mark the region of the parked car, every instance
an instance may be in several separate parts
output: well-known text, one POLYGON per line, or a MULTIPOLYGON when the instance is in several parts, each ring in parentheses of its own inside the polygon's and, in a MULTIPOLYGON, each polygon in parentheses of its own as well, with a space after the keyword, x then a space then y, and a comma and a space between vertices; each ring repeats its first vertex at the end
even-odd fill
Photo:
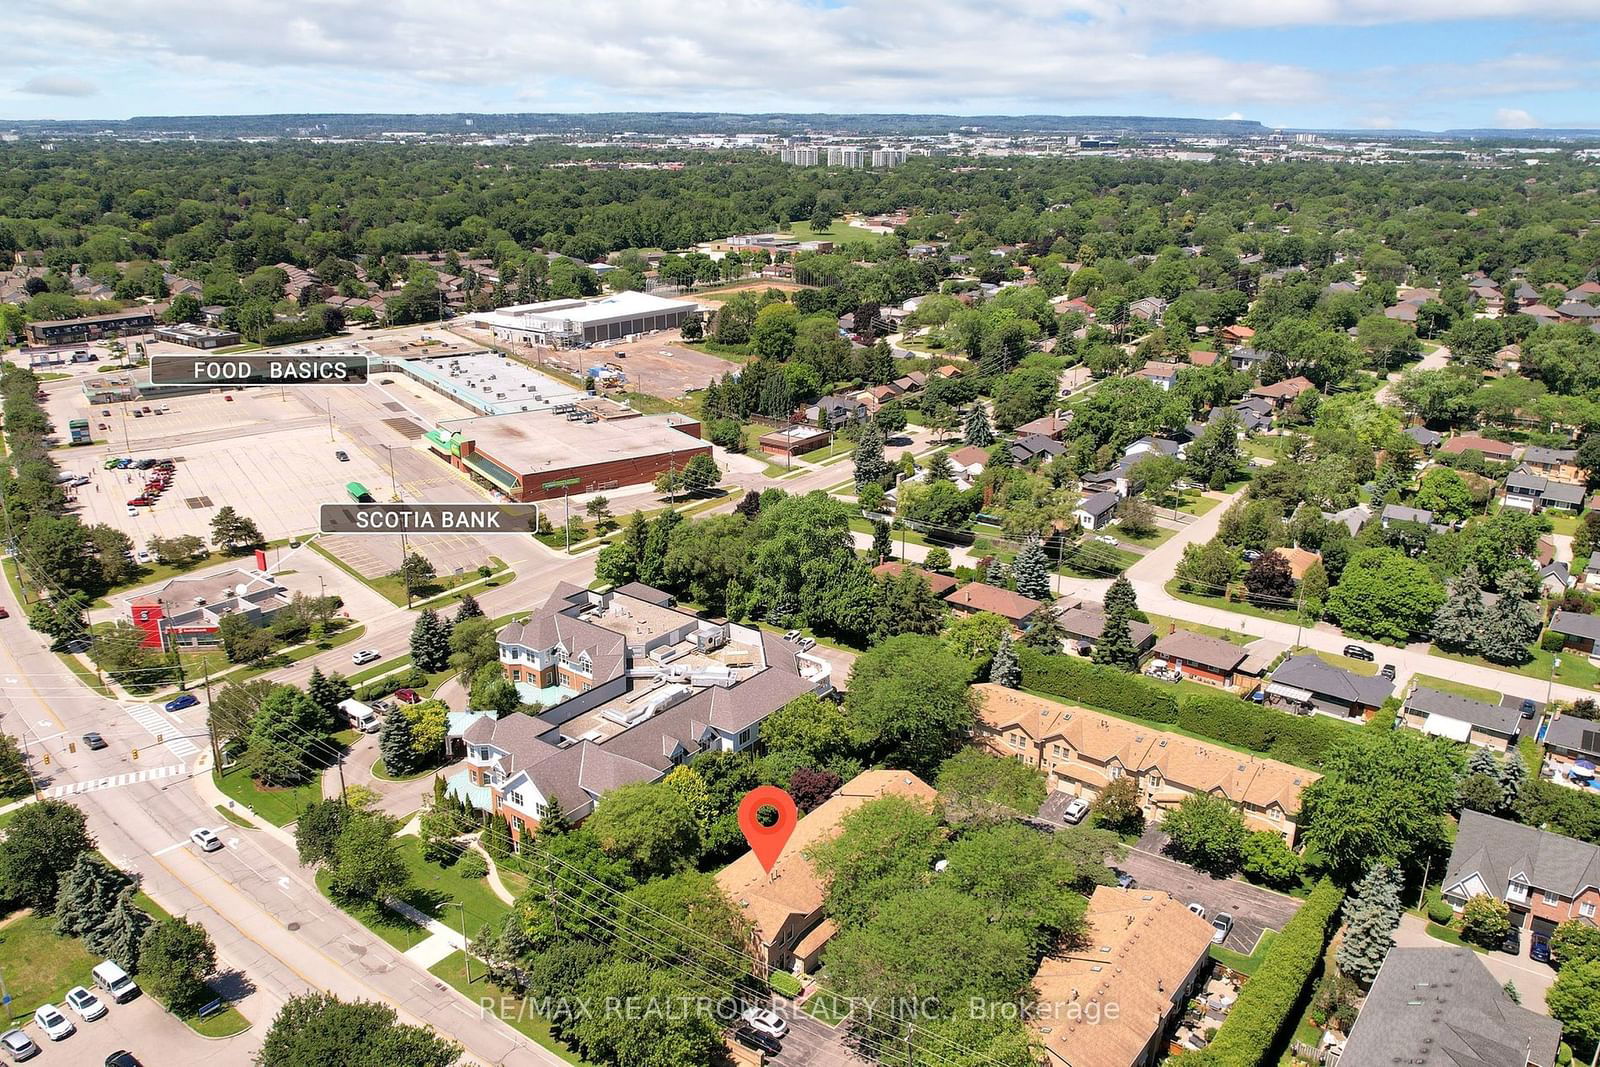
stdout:
POLYGON ((1536 708, 1535 701, 1529 698, 1526 698, 1521 701, 1519 712, 1522 719, 1532 719, 1536 713, 1536 708))
POLYGON ((741 1013, 741 1021, 758 1031, 779 1039, 786 1034, 788 1027, 786 1021, 773 1010, 752 1005, 741 1013))
POLYGON ((1395 680, 1396 674, 1396 667, 1392 664, 1384 664, 1379 671, 1380 675, 1391 682, 1395 680))
POLYGON ((1069 824, 1079 824, 1086 816, 1090 809, 1089 803, 1080 797, 1075 797, 1068 804, 1063 812, 1062 819, 1069 824))
POLYGON ((1256 550, 1250 550, 1248 549, 1242 552, 1242 557, 1245 562, 1255 562, 1261 558, 1262 553, 1256 550))
POLYGON ((774 1037, 750 1026, 740 1026, 734 1030, 733 1037, 740 1044, 749 1049, 774 1056, 780 1053, 782 1048, 781 1043, 774 1037))
POLYGON ((1118 870, 1116 872, 1116 882, 1118 887, 1122 889, 1134 889, 1138 887, 1137 879, 1127 872, 1118 870))
POLYGON ((1534 933, 1531 938, 1529 958, 1537 962, 1551 963, 1552 959, 1548 937, 1542 934, 1534 933))
POLYGON ((120 1004, 138 995, 140 991, 138 986, 122 967, 112 960, 105 960, 90 971, 94 986, 109 994, 113 1001, 120 1004))
POLYGON ((152 505, 152 500, 147 496, 141 495, 128 500, 127 504, 130 508, 134 508, 152 505))
POLYGON ((131 1053, 125 1050, 117 1050, 107 1057, 104 1062, 104 1067, 142 1067, 141 1062, 134 1057, 131 1053))
POLYGON ((80 985, 69 990, 65 998, 66 1005, 84 1021, 93 1021, 105 1015, 108 1009, 102 1001, 86 988, 80 985))
POLYGON ((1346 657, 1367 662, 1372 662, 1375 658, 1373 653, 1365 647, 1353 644, 1344 646, 1343 653, 1346 657))
POLYGON ((358 666, 377 661, 381 658, 380 654, 377 650, 369 649, 364 649, 352 654, 352 663, 358 666))
POLYGON ((336 450, 335 455, 336 459, 341 462, 349 462, 349 455, 343 450, 336 450))
POLYGON ((1102 534, 1094 536, 1094 540, 1097 542, 1110 545, 1118 545, 1119 543, 1116 537, 1109 535, 1102 534))
POLYGON ((1515 926, 1510 926, 1500 945, 1500 951, 1516 956, 1520 956, 1520 929, 1515 926))
POLYGON ((1 605, 0 607, 0 619, 4 619, 9 618, 9 610, 1 605))
POLYGON ((224 846, 222 840, 210 829, 202 827, 191 831, 190 838, 202 851, 207 853, 221 850, 224 846))
POLYGON ((395 691, 393 695, 395 699, 401 703, 410 705, 419 703, 422 698, 414 689, 407 688, 403 688, 395 691))
POLYGON ((1197 902, 1189 902, 1187 905, 1188 910, 1199 917, 1205 918, 1206 914, 1206 910, 1204 906, 1197 902))
POLYGON ((1212 921, 1213 932, 1212 939, 1213 944, 1220 944, 1224 942, 1231 931, 1234 920, 1230 913, 1219 913, 1212 921))
POLYGON ((51 1041, 61 1041, 75 1033, 75 1025, 53 1004, 44 1004, 34 1012, 34 1021, 51 1041))
POLYGON ((163 706, 167 712, 172 713, 194 706, 200 703, 198 699, 193 694, 183 693, 169 701, 163 706))
POLYGON ((0 1044, 15 1062, 19 1062, 31 1059, 40 1053, 40 1049, 21 1029, 12 1029, 0 1035, 0 1044))
POLYGON ((83 741, 89 749, 98 751, 106 748, 107 744, 101 735, 96 732, 90 732, 83 735, 83 741))

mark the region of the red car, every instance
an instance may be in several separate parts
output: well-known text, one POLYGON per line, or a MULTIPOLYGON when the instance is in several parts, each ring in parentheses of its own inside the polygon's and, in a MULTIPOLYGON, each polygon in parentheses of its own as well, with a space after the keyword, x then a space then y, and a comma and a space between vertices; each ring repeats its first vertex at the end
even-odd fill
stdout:
POLYGON ((127 501, 128 506, 149 506, 152 502, 147 496, 138 496, 127 501))
POLYGON ((415 690, 408 688, 404 688, 396 691, 394 694, 395 699, 405 704, 416 704, 421 701, 421 697, 415 690))
POLYGON ((9 611, 4 606, 0 606, 0 619, 4 619, 9 618, 9 611))

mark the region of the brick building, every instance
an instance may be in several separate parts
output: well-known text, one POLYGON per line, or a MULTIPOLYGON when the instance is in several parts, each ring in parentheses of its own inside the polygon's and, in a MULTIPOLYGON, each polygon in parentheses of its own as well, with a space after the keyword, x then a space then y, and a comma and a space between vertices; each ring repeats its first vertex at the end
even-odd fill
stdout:
POLYGON ((1461 813, 1458 831, 1441 887, 1442 897, 1459 911, 1471 897, 1485 893, 1508 904, 1512 926, 1530 932, 1533 938, 1548 938, 1558 924, 1574 918, 1595 922, 1600 911, 1600 847, 1547 831, 1466 809, 1461 813))

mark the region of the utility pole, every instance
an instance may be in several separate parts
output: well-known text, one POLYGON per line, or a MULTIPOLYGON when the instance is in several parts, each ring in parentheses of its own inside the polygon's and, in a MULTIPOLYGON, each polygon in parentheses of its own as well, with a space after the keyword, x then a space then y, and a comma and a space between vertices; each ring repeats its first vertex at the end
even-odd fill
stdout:
POLYGON ((445 901, 439 905, 440 911, 450 906, 455 906, 461 908, 461 932, 463 943, 463 959, 465 970, 465 977, 468 984, 470 984, 470 957, 469 944, 466 933, 465 912, 464 902, 456 901, 445 901))

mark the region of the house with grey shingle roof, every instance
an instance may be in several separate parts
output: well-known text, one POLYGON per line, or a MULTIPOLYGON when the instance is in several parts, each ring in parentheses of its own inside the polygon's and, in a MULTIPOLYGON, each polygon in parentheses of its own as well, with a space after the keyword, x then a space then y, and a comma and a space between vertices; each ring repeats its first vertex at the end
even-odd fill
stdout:
POLYGON ((1534 827, 1468 809, 1462 810, 1457 834, 1441 886, 1442 897, 1459 911, 1472 896, 1488 895, 1508 904, 1512 926, 1545 938, 1562 922, 1573 919, 1595 920, 1600 907, 1600 847, 1534 827))
POLYGON ((1407 726, 1433 736, 1442 736, 1503 752, 1516 743, 1525 722, 1518 708, 1492 704, 1418 685, 1404 699, 1400 721, 1407 726))
POLYGON ((1474 952, 1464 947, 1396 947, 1389 951, 1357 1018, 1338 1062, 1354 1067, 1401 1064, 1417 1067, 1554 1067, 1563 1029, 1557 1021, 1517 1005, 1474 952))
POLYGON ((1600 617, 1564 610, 1558 610, 1553 614, 1548 627, 1551 631, 1562 635, 1565 640, 1564 647, 1593 655, 1596 641, 1600 641, 1600 617))
POLYGON ((1363 676, 1333 665, 1313 654, 1308 653, 1287 658, 1273 674, 1266 689, 1266 699, 1269 704, 1329 715, 1338 718, 1364 718, 1369 716, 1392 695, 1392 682, 1381 676, 1363 676))

